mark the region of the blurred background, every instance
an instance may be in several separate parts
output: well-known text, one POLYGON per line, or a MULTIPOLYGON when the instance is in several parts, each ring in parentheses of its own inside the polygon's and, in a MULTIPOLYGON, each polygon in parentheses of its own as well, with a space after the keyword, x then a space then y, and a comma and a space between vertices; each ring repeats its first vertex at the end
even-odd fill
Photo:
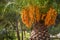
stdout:
POLYGON ((31 28, 28 29, 22 22, 21 18, 21 14, 20 13, 23 8, 27 6, 31 3, 34 5, 37 5, 42 8, 44 5, 44 7, 47 6, 47 7, 43 9, 45 10, 41 9, 41 11, 45 12, 50 8, 48 7, 53 6, 56 10, 58 14, 57 18, 56 19, 56 24, 51 27, 48 28, 50 29, 48 29, 50 34, 51 40, 60 40, 60 0, 33 0, 35 1, 31 0, 0 0, 0 40, 29 40, 31 32, 31 28))

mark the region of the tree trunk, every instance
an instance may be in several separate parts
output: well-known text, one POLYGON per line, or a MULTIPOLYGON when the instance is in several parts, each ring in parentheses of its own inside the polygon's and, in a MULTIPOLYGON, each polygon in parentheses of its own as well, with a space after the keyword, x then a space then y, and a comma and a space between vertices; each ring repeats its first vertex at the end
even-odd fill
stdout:
POLYGON ((49 35, 47 27, 40 23, 35 23, 37 24, 34 24, 31 34, 30 40, 50 40, 50 35, 49 35))
POLYGON ((20 40, 20 38, 18 26, 18 21, 16 21, 16 26, 17 34, 18 40, 20 40))
POLYGON ((23 28, 22 31, 22 40, 24 40, 23 35, 24 37, 23 32, 23 28))
POLYGON ((23 26, 22 21, 20 21, 20 25, 22 33, 21 31, 22 38, 20 39, 23 40, 23 26))

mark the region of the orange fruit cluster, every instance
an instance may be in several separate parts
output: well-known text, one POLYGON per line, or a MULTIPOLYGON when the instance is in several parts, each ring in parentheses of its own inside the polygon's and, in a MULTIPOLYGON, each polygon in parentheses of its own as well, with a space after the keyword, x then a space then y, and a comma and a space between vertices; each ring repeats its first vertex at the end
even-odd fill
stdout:
POLYGON ((26 7, 21 11, 21 15, 22 21, 26 26, 26 27, 30 28, 33 23, 38 22, 41 20, 44 20, 44 22, 46 26, 50 26, 55 24, 56 16, 57 18, 57 13, 55 9, 51 8, 49 10, 47 13, 48 14, 44 14, 42 13, 41 15, 40 8, 38 6, 34 6, 30 5, 31 6, 26 7))
POLYGON ((41 14, 39 10, 39 7, 37 6, 35 6, 35 14, 34 18, 35 16, 35 21, 38 22, 40 21, 41 14))
POLYGON ((50 9, 47 13, 45 20, 45 25, 50 26, 50 25, 54 25, 55 24, 56 16, 57 18, 57 13, 55 9, 51 8, 50 9))
MULTIPOLYGON (((21 15, 22 20, 24 24, 30 24, 29 23, 28 19, 29 21, 27 10, 26 8, 22 10, 21 15)), ((27 26, 28 26, 29 25, 27 25, 27 26)))
POLYGON ((34 6, 30 5, 28 8, 29 12, 28 15, 29 13, 30 22, 33 23, 34 21, 34 12, 35 10, 34 6))
POLYGON ((26 8, 22 10, 21 15, 22 21, 26 26, 30 28, 33 23, 37 21, 37 23, 40 19, 39 7, 30 5, 31 6, 29 6, 26 8))

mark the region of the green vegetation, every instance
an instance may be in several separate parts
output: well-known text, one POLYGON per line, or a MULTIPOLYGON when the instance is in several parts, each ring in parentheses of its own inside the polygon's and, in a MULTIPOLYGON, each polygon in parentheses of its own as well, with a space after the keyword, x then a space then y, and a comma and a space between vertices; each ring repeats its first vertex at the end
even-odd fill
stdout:
MULTIPOLYGON (((0 40, 20 40, 18 39, 24 40, 22 39, 27 40, 29 40, 30 36, 31 27, 30 29, 26 28, 26 27, 22 22, 21 17, 21 13, 20 13, 23 8, 31 4, 34 5, 39 5, 37 6, 41 7, 42 11, 41 9, 41 12, 45 12, 44 13, 48 10, 50 6, 53 6, 56 10, 58 12, 58 16, 56 21, 56 25, 53 25, 53 27, 51 27, 48 29, 50 34, 55 35, 59 33, 60 33, 60 0, 48 0, 50 1, 46 0, 33 0, 35 1, 31 0, 0 0, 0 40), (44 11, 42 7, 45 6, 43 7, 47 6, 48 7, 44 8, 44 11), (26 31, 25 33, 24 35, 24 31, 26 31)), ((56 40, 58 40, 57 38, 56 40)))

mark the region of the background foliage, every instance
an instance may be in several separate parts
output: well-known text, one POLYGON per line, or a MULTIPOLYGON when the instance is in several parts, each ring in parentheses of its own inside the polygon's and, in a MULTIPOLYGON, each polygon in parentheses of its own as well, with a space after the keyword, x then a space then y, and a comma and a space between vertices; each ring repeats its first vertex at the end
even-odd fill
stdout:
MULTIPOLYGON (((49 8, 50 7, 53 6, 56 10, 58 12, 58 15, 56 20, 56 25, 53 26, 53 27, 50 27, 48 30, 49 30, 49 32, 50 34, 55 35, 55 34, 58 34, 60 31, 59 31, 60 30, 60 27, 59 26, 60 26, 60 0, 35 0, 33 1, 33 0, 0 0, 0 35, 2 35, 2 37, 0 36, 0 39, 6 38, 7 40, 10 38, 10 39, 14 39, 15 36, 15 33, 12 33, 16 31, 16 20, 19 20, 19 23, 21 23, 21 25, 23 25, 22 27, 22 29, 26 29, 28 31, 30 30, 26 28, 25 25, 22 23, 22 21, 21 21, 20 13, 23 8, 31 4, 33 5, 38 5, 41 8, 41 12, 43 12, 46 13, 49 8), (15 31, 14 31, 15 30, 15 31), (13 34, 14 34, 14 35, 13 34), (9 37, 8 36, 9 36, 9 37), (12 37, 11 37, 12 36, 12 37), (8 38, 7 37, 8 37, 8 38)), ((19 26, 19 30, 21 30, 21 26, 19 26)))

